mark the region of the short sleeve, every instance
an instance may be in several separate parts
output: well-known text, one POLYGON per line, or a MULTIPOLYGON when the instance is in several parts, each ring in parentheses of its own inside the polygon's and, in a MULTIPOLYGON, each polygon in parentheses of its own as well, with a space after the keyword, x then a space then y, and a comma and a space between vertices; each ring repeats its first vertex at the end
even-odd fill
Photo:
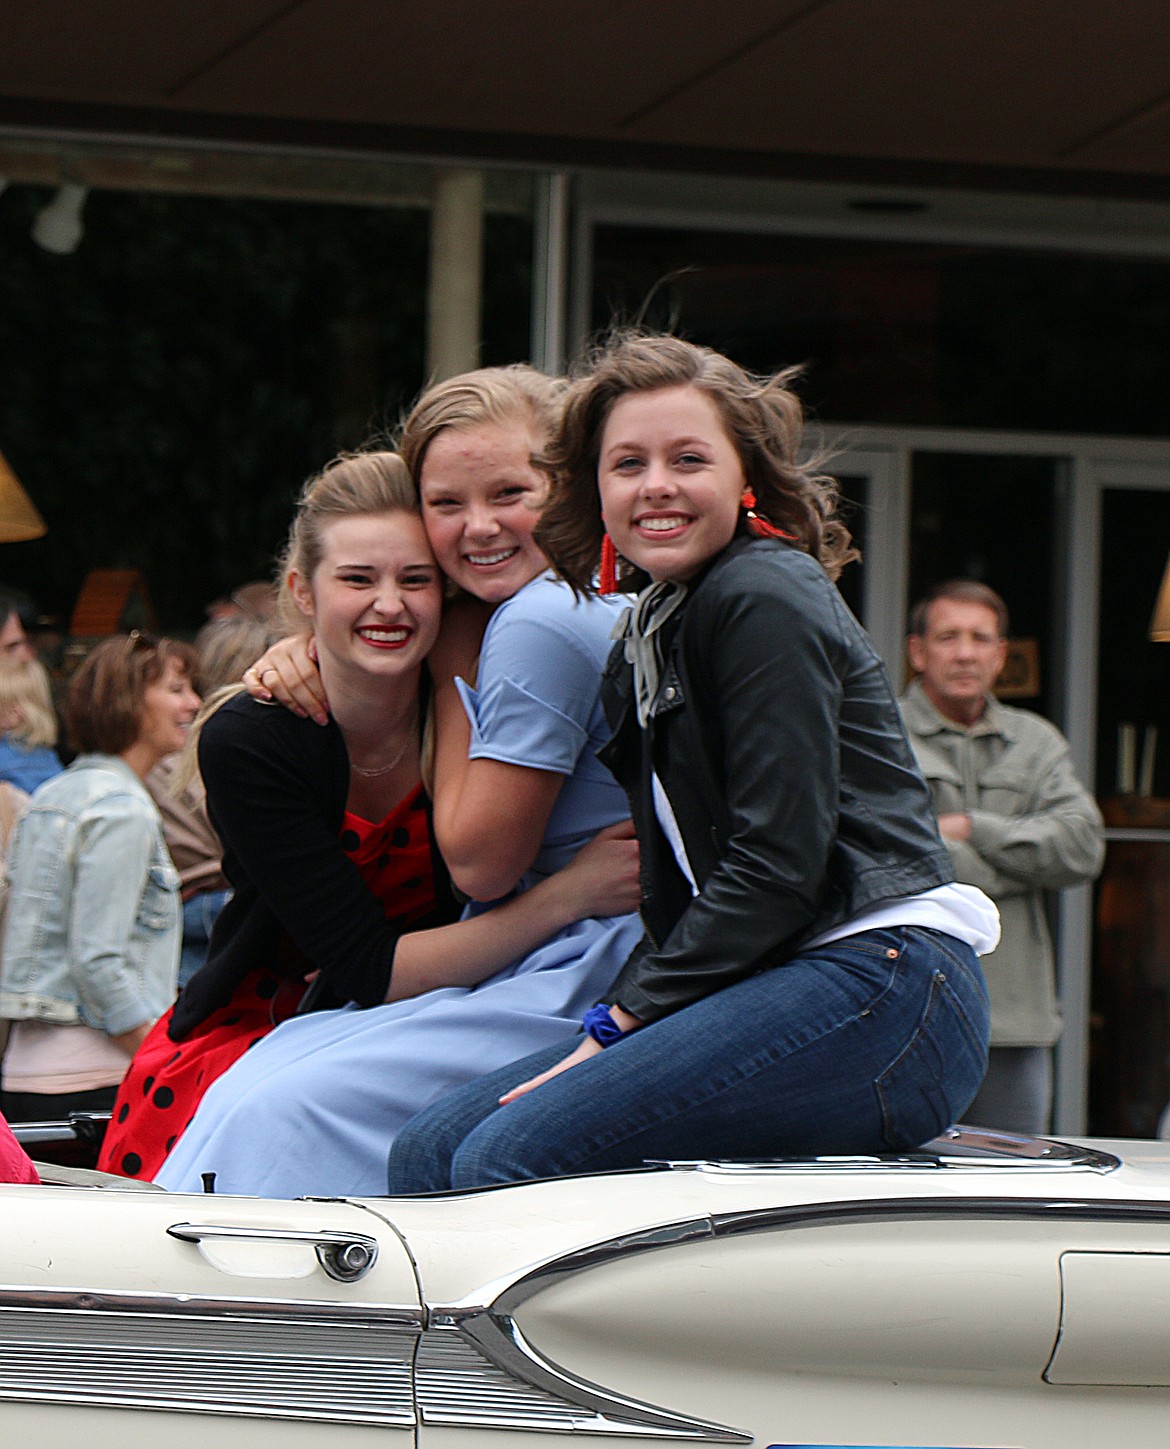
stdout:
POLYGON ((571 774, 587 738, 586 730, 547 702, 510 680, 501 680, 488 698, 457 678, 456 685, 471 723, 470 759, 485 758, 566 775, 571 774))
POLYGON ((551 584, 528 599, 518 596, 515 608, 505 605, 492 620, 481 655, 477 690, 460 680, 456 682, 471 724, 470 758, 485 758, 570 775, 589 740, 590 726, 597 708, 601 666, 593 640, 579 625, 568 590, 551 584))

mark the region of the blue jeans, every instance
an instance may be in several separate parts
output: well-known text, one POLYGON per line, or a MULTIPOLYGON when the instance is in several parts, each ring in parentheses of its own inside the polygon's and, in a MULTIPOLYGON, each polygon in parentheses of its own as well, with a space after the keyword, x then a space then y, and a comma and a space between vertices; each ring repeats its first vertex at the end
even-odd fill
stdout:
POLYGON ((739 1158, 906 1150, 929 1140, 961 1115, 979 1088, 987 1063, 989 1008, 981 969, 971 948, 933 930, 909 927, 867 932, 828 945, 726 988, 636 1032, 504 1108, 497 1104, 502 1092, 555 1064, 573 1049, 573 1038, 442 1097, 401 1130, 389 1155, 388 1188, 394 1194, 471 1188, 504 1182, 635 1167, 648 1159, 739 1158))
POLYGON ((217 917, 233 893, 229 890, 202 891, 183 903, 183 931, 178 980, 180 988, 205 964, 212 927, 217 917))

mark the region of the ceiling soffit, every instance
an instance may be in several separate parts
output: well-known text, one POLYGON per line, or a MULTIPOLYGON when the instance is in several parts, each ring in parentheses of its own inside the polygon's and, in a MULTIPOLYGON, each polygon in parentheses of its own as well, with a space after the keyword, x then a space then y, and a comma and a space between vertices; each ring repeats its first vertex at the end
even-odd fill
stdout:
POLYGON ((426 5, 367 0, 200 0, 199 5, 159 7, 154 0, 116 0, 94 7, 71 0, 39 0, 36 5, 4 4, 0 72, 0 124, 349 149, 535 161, 539 164, 639 165, 810 176, 996 183, 1114 194, 1163 195, 1170 189, 1170 0, 1131 0, 1111 6, 1092 0, 900 0, 737 0, 670 8, 655 0, 432 0, 426 5))

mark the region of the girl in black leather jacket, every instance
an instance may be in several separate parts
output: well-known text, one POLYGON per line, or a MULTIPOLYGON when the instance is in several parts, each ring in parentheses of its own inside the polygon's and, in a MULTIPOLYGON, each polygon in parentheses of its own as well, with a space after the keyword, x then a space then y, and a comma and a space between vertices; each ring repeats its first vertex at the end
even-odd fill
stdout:
POLYGON ((423 1113, 399 1137, 390 1160, 390 1191, 419 1191, 635 1166, 647 1159, 901 1151, 931 1139, 968 1106, 985 1072, 989 1009, 976 953, 995 946, 996 910, 978 890, 955 884, 927 790, 915 765, 884 668, 832 582, 855 552, 834 512, 835 486, 798 462, 802 413, 788 374, 756 380, 723 356, 673 338, 624 334, 610 342, 574 387, 551 460, 558 481, 540 527, 541 542, 564 576, 582 594, 619 583, 642 590, 611 656, 604 690, 614 738, 602 756, 628 791, 642 849, 645 934, 575 1045, 545 1051, 451 1095, 423 1113))

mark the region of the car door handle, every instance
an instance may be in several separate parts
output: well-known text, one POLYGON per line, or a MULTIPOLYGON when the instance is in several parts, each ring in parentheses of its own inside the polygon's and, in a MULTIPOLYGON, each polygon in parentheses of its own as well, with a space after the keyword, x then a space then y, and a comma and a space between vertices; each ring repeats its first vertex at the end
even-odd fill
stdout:
POLYGON ((373 1266, 377 1259, 379 1247, 376 1239, 359 1233, 327 1230, 309 1231, 224 1225, 203 1225, 183 1222, 169 1226, 166 1231, 170 1236, 183 1241, 198 1243, 206 1239, 226 1239, 289 1243, 306 1243, 313 1247, 319 1262, 329 1277, 341 1282, 354 1282, 362 1278, 373 1266))

